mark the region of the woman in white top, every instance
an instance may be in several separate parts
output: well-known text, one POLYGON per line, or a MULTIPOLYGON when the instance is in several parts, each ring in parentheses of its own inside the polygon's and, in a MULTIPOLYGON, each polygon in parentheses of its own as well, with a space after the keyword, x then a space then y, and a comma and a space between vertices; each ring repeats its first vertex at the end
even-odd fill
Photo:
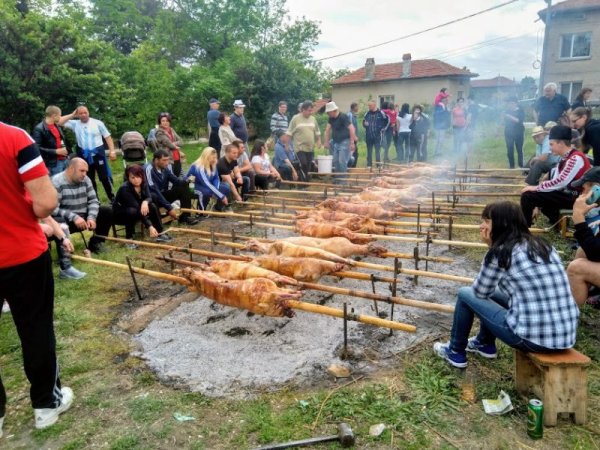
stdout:
POLYGON ((255 186, 267 191, 269 182, 276 181, 276 187, 279 188, 281 177, 279 173, 270 162, 265 143, 260 140, 256 140, 251 154, 251 163, 256 174, 255 179, 255 186))
POLYGON ((220 125, 218 132, 218 135, 221 142, 221 151, 224 156, 225 151, 225 147, 230 144, 237 139, 234 133, 230 127, 231 120, 229 115, 223 112, 221 112, 218 117, 218 121, 220 125))
POLYGON ((396 149, 397 153, 396 158, 396 162, 404 162, 408 159, 410 138, 411 131, 410 126, 412 116, 410 113, 410 106, 408 103, 404 103, 398 113, 396 124, 397 128, 397 142, 396 149))

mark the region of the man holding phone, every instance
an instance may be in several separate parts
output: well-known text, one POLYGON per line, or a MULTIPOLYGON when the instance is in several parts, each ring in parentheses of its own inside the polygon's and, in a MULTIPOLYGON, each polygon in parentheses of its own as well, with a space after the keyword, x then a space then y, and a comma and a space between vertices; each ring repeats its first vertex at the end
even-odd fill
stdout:
POLYGON ((569 264, 567 271, 572 293, 578 305, 583 305, 587 301, 595 307, 600 307, 600 247, 600 235, 598 231, 600 223, 600 167, 594 167, 584 174, 581 179, 572 184, 577 187, 582 186, 583 190, 582 194, 578 197, 573 206, 573 214, 572 218, 575 226, 575 231, 574 235, 580 247, 577 251, 574 260, 569 264))

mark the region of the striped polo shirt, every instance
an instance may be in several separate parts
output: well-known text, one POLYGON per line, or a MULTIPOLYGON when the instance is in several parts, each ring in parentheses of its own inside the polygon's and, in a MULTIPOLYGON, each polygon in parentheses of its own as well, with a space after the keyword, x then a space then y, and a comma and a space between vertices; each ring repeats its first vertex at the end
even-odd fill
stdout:
POLYGON ((87 175, 82 183, 73 183, 66 178, 65 172, 61 172, 52 177, 52 182, 56 189, 58 194, 58 207, 53 211, 52 215, 58 222, 68 222, 72 223, 78 216, 84 218, 96 220, 99 211, 100 203, 93 188, 90 178, 87 175))

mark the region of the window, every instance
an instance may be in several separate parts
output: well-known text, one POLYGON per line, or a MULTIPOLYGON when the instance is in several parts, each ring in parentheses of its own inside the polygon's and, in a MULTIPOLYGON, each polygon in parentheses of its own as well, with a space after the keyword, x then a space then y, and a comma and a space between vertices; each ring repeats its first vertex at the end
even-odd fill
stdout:
POLYGON ((390 102, 391 102, 393 106, 395 102, 395 96, 393 95, 380 95, 379 98, 380 109, 384 109, 384 104, 390 102))
POLYGON ((590 56, 591 38, 591 32, 587 32, 585 33, 581 33, 565 34, 561 36, 560 58, 582 58, 590 56))
POLYGON ((457 97, 456 97, 457 99, 462 98, 464 98, 464 91, 457 91, 457 97))
POLYGON ((560 93, 566 97, 571 104, 575 98, 581 90, 583 85, 581 81, 575 82, 560 82, 560 93))

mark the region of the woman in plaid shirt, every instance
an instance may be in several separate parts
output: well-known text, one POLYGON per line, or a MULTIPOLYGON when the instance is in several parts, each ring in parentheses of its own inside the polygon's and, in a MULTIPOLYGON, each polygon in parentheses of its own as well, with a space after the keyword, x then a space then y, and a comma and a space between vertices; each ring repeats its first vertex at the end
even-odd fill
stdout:
POLYGON ((572 295, 566 273, 556 251, 544 240, 531 234, 519 206, 511 201, 488 204, 483 211, 480 232, 481 238, 490 248, 484 259, 479 273, 473 285, 459 289, 450 341, 446 343, 436 342, 433 350, 455 367, 463 368, 467 366, 466 351, 476 353, 486 358, 496 358, 497 353, 495 341, 497 337, 510 346, 526 352, 549 352, 573 347, 575 341, 579 310, 572 295), (476 315, 480 321, 480 330, 476 337, 468 338, 476 315))

